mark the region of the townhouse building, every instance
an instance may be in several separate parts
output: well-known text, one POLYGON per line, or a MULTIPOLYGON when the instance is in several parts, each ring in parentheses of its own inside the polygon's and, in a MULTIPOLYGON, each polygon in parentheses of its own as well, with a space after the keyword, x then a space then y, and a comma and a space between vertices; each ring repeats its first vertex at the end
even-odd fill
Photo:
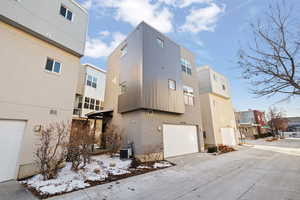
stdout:
POLYGON ((269 128, 265 117, 265 113, 263 111, 248 109, 250 110, 244 111, 235 112, 238 128, 241 134, 247 138, 254 139, 252 138, 257 138, 261 135, 268 133, 269 128))
POLYGON ((74 107, 73 114, 73 118, 86 118, 86 114, 96 111, 102 110, 104 106, 105 83, 106 81, 106 71, 91 64, 82 64, 79 71, 78 78, 77 88, 76 90, 74 107))
POLYGON ((108 68, 106 82, 105 101, 104 105, 106 112, 113 112, 112 118, 110 123, 117 125, 122 132, 124 145, 133 143, 134 151, 137 156, 149 153, 159 153, 166 158, 174 156, 203 151, 204 147, 201 113, 198 78, 196 69, 195 56, 188 50, 180 46, 161 33, 145 23, 143 21, 112 53, 108 58, 107 64, 108 68))
POLYGON ((80 59, 84 52, 88 19, 88 15, 86 10, 73 0, 46 0, 42 1, 30 0, 23 1, 11 0, 0 0, 0 57, 1 61, 0 76, 0 118, 0 182, 12 179, 28 177, 36 173, 36 169, 34 153, 38 142, 37 133, 41 128, 41 126, 54 122, 66 121, 71 121, 72 117, 74 98, 80 66, 80 59))
POLYGON ((229 82, 227 78, 221 74, 215 71, 211 68, 207 66, 199 67, 198 69, 199 89, 201 106, 201 112, 203 124, 204 135, 205 143, 208 147, 221 145, 220 144, 232 146, 237 145, 239 141, 239 136, 237 128, 236 123, 233 106, 231 101, 230 92, 229 82))

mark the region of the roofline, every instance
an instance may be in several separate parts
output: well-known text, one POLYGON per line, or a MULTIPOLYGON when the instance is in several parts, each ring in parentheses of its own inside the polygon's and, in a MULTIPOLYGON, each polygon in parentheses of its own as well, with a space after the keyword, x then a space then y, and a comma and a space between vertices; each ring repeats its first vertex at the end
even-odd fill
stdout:
POLYGON ((68 0, 78 7, 84 12, 88 15, 88 12, 86 8, 85 8, 80 4, 74 0, 68 0))
POLYGON ((0 21, 1 21, 24 32, 33 36, 41 40, 57 47, 58 48, 63 50, 77 57, 81 57, 84 55, 75 51, 69 48, 64 45, 43 35, 31 29, 8 18, 3 15, 0 14, 0 21))
POLYGON ((106 70, 100 68, 90 63, 83 63, 82 65, 91 67, 92 68, 98 71, 102 72, 106 74, 106 70))

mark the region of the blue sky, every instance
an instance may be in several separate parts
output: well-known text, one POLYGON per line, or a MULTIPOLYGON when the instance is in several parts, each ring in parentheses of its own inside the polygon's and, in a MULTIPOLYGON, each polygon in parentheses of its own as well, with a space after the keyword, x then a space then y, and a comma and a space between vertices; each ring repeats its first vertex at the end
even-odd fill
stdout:
MULTIPOLYGON (((269 106, 276 105, 286 111, 288 116, 300 116, 300 104, 299 97, 293 99, 288 102, 282 102, 278 103, 283 97, 261 98, 257 98, 249 92, 250 85, 246 81, 239 78, 240 74, 237 64, 237 52, 241 46, 245 46, 250 42, 251 34, 249 23, 262 16, 267 9, 270 2, 276 2, 281 0, 78 0, 78 2, 85 6, 89 12, 89 28, 85 56, 82 60, 83 63, 88 62, 93 64, 103 69, 106 69, 106 57, 141 21, 145 21, 160 31, 179 44, 189 49, 196 55, 198 66, 209 64, 215 70, 223 74, 229 78, 231 85, 231 93, 234 106, 236 110, 246 110, 250 108, 254 109, 267 110, 269 106)), ((299 10, 299 0, 287 0, 297 7, 295 11, 299 10)), ((295 12, 297 18, 300 18, 300 13, 295 12)))

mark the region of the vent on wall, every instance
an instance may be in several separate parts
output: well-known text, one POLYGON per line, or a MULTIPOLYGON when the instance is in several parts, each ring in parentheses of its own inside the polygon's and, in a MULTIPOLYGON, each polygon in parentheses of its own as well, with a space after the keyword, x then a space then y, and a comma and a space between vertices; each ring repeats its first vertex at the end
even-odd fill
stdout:
POLYGON ((51 109, 49 112, 50 115, 57 115, 57 110, 51 109))

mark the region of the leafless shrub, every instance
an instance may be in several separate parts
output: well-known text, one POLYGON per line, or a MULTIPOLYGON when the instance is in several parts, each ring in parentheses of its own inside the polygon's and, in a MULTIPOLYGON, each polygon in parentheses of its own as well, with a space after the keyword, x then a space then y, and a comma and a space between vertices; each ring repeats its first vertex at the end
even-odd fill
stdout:
POLYGON ((145 148, 145 153, 142 155, 138 156, 138 160, 141 162, 146 163, 153 162, 157 162, 163 160, 163 145, 161 144, 157 145, 149 145, 146 147, 145 148))
POLYGON ((90 149, 91 145, 95 143, 95 138, 94 131, 90 126, 89 121, 85 120, 87 121, 73 121, 72 126, 71 136, 70 138, 68 159, 72 162, 72 168, 75 172, 81 168, 85 168, 86 164, 90 162, 90 149))
POLYGON ((111 155, 112 156, 120 151, 122 144, 122 135, 120 130, 116 125, 110 124, 109 124, 106 130, 103 134, 105 148, 109 150, 111 155))
POLYGON ((55 178, 57 174, 59 169, 66 159, 68 138, 70 130, 70 124, 62 122, 60 123, 53 123, 47 126, 42 126, 38 133, 39 139, 39 143, 36 150, 35 155, 37 159, 36 160, 39 166, 40 172, 42 175, 44 180, 55 178))

